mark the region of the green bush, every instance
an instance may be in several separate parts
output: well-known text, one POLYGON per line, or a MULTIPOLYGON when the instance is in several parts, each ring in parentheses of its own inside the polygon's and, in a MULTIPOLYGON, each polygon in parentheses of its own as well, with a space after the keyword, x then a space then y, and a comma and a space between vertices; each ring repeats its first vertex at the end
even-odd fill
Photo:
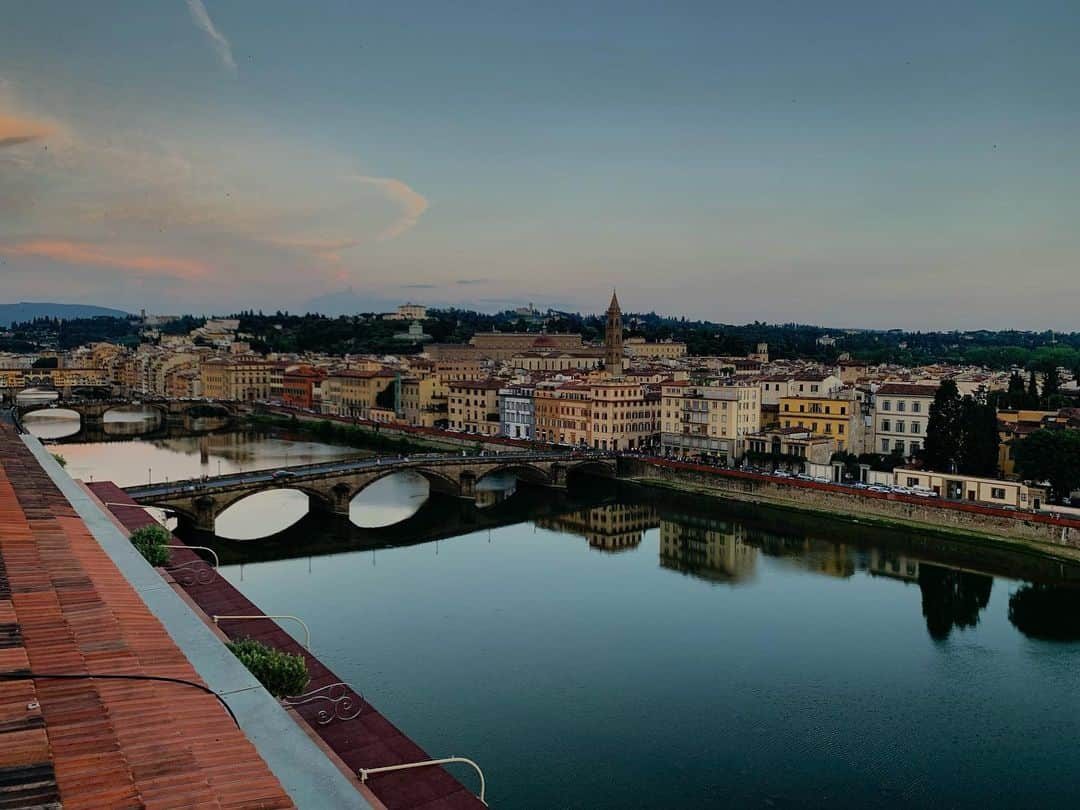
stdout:
POLYGON ((62 455, 58 453, 52 453, 52 456, 61 467, 66 467, 67 463, 66 458, 62 455))
POLYGON ((246 638, 227 643, 227 646, 267 690, 276 697, 280 698, 303 693, 310 681, 305 659, 302 655, 287 653, 271 647, 255 639, 246 638))
POLYGON ((171 551, 166 547, 172 539, 171 534, 162 526, 155 524, 138 528, 130 534, 130 540, 140 554, 152 565, 157 567, 167 565, 171 557, 171 551))

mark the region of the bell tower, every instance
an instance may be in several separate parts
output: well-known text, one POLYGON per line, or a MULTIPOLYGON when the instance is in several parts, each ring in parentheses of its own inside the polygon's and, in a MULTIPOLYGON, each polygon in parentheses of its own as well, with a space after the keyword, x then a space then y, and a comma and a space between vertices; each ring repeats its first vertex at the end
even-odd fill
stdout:
POLYGON ((623 369, 623 336, 621 311, 615 291, 613 289, 613 295, 606 316, 604 362, 607 373, 614 377, 621 377, 623 369))

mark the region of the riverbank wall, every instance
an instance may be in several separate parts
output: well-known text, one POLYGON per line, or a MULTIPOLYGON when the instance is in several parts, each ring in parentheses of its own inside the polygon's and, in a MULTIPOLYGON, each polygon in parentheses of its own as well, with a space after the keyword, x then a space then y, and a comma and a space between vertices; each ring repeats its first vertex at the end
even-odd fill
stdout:
POLYGON ((649 487, 674 490, 710 497, 761 504, 819 514, 853 522, 908 527, 985 544, 991 543, 1080 561, 1080 521, 1039 513, 1017 512, 961 502, 938 501, 895 493, 879 493, 837 485, 794 479, 779 479, 720 468, 679 462, 624 457, 619 459, 619 478, 649 487))
POLYGON ((318 433, 317 425, 325 423, 356 431, 364 436, 366 441, 379 443, 399 441, 418 448, 450 452, 466 451, 472 453, 480 451, 501 453, 517 451, 526 452, 552 449, 549 445, 498 437, 484 437, 472 434, 457 434, 444 430, 374 422, 369 420, 307 413, 301 411, 275 407, 245 411, 243 415, 256 425, 260 422, 278 427, 308 430, 318 433))

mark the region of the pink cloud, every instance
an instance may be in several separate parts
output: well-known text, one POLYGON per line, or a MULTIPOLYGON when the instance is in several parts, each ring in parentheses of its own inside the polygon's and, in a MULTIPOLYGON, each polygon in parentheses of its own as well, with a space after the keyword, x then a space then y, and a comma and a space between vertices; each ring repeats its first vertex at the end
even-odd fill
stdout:
POLYGON ((390 240, 402 234, 417 224, 419 218, 429 206, 428 200, 405 183, 394 178, 386 178, 358 175, 353 175, 346 178, 356 182, 372 185, 378 188, 401 208, 400 218, 395 222, 378 237, 381 240, 390 240))
POLYGON ((10 256, 39 257, 68 264, 89 265, 129 271, 134 271, 136 275, 163 276, 192 280, 207 276, 212 268, 198 261, 142 253, 96 245, 90 243, 61 240, 39 239, 13 243, 0 243, 0 253, 10 256))
POLYGON ((55 131, 55 127, 45 122, 23 117, 0 114, 0 148, 17 145, 46 138, 55 131))

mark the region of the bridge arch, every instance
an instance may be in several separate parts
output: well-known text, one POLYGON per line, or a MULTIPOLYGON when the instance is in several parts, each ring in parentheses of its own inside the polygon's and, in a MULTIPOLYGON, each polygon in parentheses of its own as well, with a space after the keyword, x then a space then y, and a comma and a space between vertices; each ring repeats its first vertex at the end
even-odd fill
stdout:
POLYGON ((392 475, 408 472, 418 474, 427 480, 430 492, 456 496, 461 494, 460 482, 436 470, 418 466, 408 466, 388 465, 387 469, 367 478, 359 487, 350 487, 348 491, 348 502, 373 484, 392 475))
POLYGON ((518 462, 510 461, 504 464, 485 470, 477 476, 477 483, 492 476, 501 475, 512 473, 520 480, 538 484, 547 484, 551 482, 550 473, 527 462, 518 462))

